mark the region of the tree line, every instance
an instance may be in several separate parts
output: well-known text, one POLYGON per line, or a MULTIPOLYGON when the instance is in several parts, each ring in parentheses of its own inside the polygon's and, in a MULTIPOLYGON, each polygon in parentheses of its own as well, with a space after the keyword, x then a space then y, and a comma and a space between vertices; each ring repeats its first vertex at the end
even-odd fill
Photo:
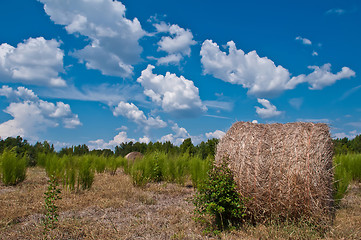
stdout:
POLYGON ((187 153, 191 156, 197 156, 205 160, 209 156, 215 156, 216 146, 219 140, 215 138, 207 140, 206 142, 203 141, 197 145, 192 144, 191 138, 186 138, 180 146, 175 145, 169 141, 165 142, 150 142, 148 143, 132 142, 133 141, 122 143, 115 147, 114 151, 110 149, 99 149, 89 150, 89 147, 85 144, 67 147, 62 148, 60 151, 56 151, 53 144, 46 141, 42 142, 37 142, 33 145, 26 140, 19 136, 15 138, 11 137, 0 140, 0 154, 2 154, 5 149, 15 149, 17 155, 21 157, 26 156, 29 166, 35 166, 37 163, 37 157, 39 153, 52 154, 56 154, 60 156, 66 155, 81 156, 87 154, 93 154, 99 156, 120 156, 124 157, 129 153, 135 151, 145 154, 158 151, 173 155, 187 153))
POLYGON ((361 153, 361 134, 352 139, 348 139, 347 137, 334 139, 333 141, 334 145, 334 151, 336 155, 338 154, 357 153, 361 153))

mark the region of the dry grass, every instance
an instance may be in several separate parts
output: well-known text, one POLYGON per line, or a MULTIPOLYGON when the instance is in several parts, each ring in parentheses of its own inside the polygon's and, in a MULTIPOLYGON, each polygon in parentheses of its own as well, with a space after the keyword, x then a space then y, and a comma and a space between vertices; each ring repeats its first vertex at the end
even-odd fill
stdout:
MULTIPOLYGON (((65 239, 218 239, 312 239, 322 238, 321 234, 313 232, 309 226, 299 227, 291 224, 282 226, 276 224, 252 226, 246 226, 241 230, 223 233, 219 236, 209 236, 202 234, 203 229, 201 225, 193 221, 193 206, 190 200, 194 193, 194 189, 172 184, 149 184, 143 188, 133 187, 130 178, 119 171, 113 177, 106 173, 96 175, 94 184, 90 190, 74 193, 63 190, 61 195, 62 199, 57 202, 60 214, 58 228, 50 232, 47 236, 43 236, 43 228, 42 224, 44 195, 47 187, 47 178, 43 169, 39 168, 30 168, 28 172, 26 181, 15 187, 6 187, 0 184, 0 239, 40 239, 44 238, 65 239)), ((337 210, 333 228, 322 237, 328 239, 361 239, 361 184, 353 184, 347 196, 342 202, 341 209, 337 210)))

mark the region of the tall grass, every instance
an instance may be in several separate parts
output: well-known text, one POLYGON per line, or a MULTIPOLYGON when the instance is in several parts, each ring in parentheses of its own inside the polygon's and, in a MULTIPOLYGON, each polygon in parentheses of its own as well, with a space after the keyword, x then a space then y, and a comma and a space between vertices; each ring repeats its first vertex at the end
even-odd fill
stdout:
POLYGON ((16 153, 15 148, 11 149, 12 150, 6 149, 4 150, 0 158, 1 178, 2 182, 6 185, 15 185, 25 180, 26 176, 26 172, 27 162, 26 156, 20 157, 18 157, 16 153))
POLYGON ((46 161, 45 168, 48 176, 54 176, 60 180, 64 184, 62 185, 70 190, 90 189, 92 185, 94 180, 95 164, 94 156, 90 155, 78 156, 63 155, 61 158, 54 154, 47 154, 46 157, 46 161))
POLYGON ((92 168, 93 160, 92 156, 90 155, 84 155, 84 156, 77 158, 79 166, 78 169, 78 190, 80 185, 83 190, 91 188, 92 185, 94 181, 94 169, 92 168))
POLYGON ((159 182, 161 181, 172 182, 184 185, 188 180, 192 181, 192 186, 197 186, 204 178, 208 169, 207 160, 204 160, 199 157, 194 157, 186 153, 178 155, 169 154, 157 151, 152 153, 147 154, 141 159, 136 160, 135 162, 129 161, 123 164, 125 172, 131 175, 134 184, 140 186, 144 185, 149 182, 159 182))
POLYGON ((352 180, 359 181, 361 181, 361 154, 347 154, 345 155, 339 155, 335 157, 335 161, 336 161, 342 165, 341 167, 347 171, 352 178, 352 180))
POLYGON ((347 191, 348 186, 351 181, 361 181, 361 154, 346 154, 344 155, 336 155, 334 158, 334 178, 335 182, 334 183, 335 193, 334 198, 337 204, 339 204, 340 200, 343 198, 347 191))
POLYGON ((124 167, 127 160, 124 158, 120 156, 118 157, 111 156, 106 159, 106 171, 110 173, 110 175, 115 175, 116 172, 118 168, 122 166, 124 167))

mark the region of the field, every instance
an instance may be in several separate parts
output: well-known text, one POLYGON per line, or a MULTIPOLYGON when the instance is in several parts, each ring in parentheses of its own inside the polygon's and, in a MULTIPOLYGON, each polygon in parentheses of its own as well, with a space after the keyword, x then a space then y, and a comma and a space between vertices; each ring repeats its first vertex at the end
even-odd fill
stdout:
POLYGON ((60 186, 62 199, 57 200, 59 215, 59 221, 56 229, 43 234, 44 202, 44 194, 48 185, 48 178, 44 169, 39 167, 27 168, 26 180, 15 186, 6 186, 0 183, 0 239, 122 239, 262 239, 361 239, 361 184, 357 181, 350 182, 346 196, 340 201, 340 207, 337 209, 333 226, 324 233, 317 232, 312 226, 300 224, 296 226, 292 224, 260 224, 256 226, 244 225, 241 229, 223 232, 218 235, 203 233, 204 227, 201 223, 194 221, 192 198, 195 192, 189 179, 183 184, 161 182, 157 183, 149 183, 142 187, 135 187, 131 177, 119 168, 114 175, 107 173, 95 173, 94 182, 90 189, 84 190, 71 191, 60 186))

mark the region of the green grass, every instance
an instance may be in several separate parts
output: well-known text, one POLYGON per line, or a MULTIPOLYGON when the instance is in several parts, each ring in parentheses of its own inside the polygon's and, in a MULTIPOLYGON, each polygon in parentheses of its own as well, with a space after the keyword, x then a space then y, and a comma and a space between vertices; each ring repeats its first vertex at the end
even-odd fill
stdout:
POLYGON ((361 154, 346 154, 344 155, 336 155, 334 158, 334 181, 335 193, 334 198, 337 204, 339 204, 340 200, 343 198, 347 191, 348 186, 351 181, 361 181, 361 154))
POLYGON ((196 186, 205 178, 208 167, 208 160, 204 160, 199 157, 191 156, 188 153, 176 155, 156 151, 145 155, 142 159, 139 159, 134 162, 130 161, 122 162, 125 173, 130 174, 135 185, 142 186, 149 182, 157 182, 164 181, 184 185, 187 180, 191 180, 193 185, 196 186))

